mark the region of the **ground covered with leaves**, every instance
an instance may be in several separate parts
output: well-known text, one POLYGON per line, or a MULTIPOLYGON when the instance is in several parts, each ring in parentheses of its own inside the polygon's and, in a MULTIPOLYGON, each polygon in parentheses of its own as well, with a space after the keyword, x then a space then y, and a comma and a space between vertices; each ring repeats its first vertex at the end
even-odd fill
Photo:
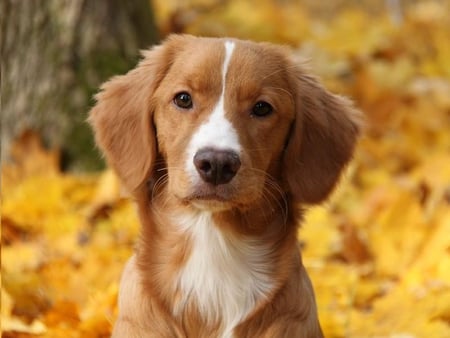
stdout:
MULTIPOLYGON (((296 2, 280 2, 275 9, 272 1, 265 0, 250 9, 245 1, 233 1, 221 11, 204 14, 185 24, 184 30, 193 33, 212 33, 286 43, 297 46, 296 53, 310 59, 311 67, 333 91, 351 96, 366 115, 367 127, 354 159, 338 189, 326 205, 310 208, 299 234, 305 263, 316 290, 320 318, 326 337, 450 337, 450 36, 450 20, 445 2, 419 3, 409 8, 402 22, 395 23, 387 16, 372 16, 362 10, 345 10, 326 21, 313 21, 296 2)), ((119 277, 125 261, 130 255, 139 230, 134 208, 122 194, 117 180, 109 170, 96 175, 60 173, 58 152, 44 149, 35 134, 27 133, 10 149, 14 161, 2 166, 1 309, 2 337, 108 337, 117 312, 116 301, 119 277)), ((161 5, 162 25, 176 22, 161 5)))

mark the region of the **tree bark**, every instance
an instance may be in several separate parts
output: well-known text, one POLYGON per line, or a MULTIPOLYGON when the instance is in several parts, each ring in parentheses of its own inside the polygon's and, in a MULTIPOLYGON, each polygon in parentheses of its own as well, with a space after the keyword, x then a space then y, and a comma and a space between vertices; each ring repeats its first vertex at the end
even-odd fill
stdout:
POLYGON ((14 137, 26 130, 37 130, 43 137, 48 146, 62 148, 64 163, 72 168, 85 170, 97 168, 100 162, 94 146, 91 132, 85 122, 92 98, 101 83, 114 74, 124 73, 136 63, 139 56, 139 49, 147 48, 158 39, 149 0, 2 0, 0 4, 1 99, 1 117, 2 161, 7 158, 9 145, 14 137))

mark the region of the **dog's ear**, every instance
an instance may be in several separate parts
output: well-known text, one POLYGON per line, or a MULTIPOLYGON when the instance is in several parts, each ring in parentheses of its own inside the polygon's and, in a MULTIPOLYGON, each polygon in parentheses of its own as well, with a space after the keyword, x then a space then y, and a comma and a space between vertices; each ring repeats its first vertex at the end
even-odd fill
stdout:
POLYGON ((330 93, 319 83, 317 79, 298 67, 291 75, 291 80, 295 98, 296 112, 296 117, 291 129, 283 160, 283 172, 287 188, 297 202, 311 204, 318 203, 324 200, 331 192, 338 180, 341 172, 352 156, 355 144, 360 131, 361 123, 361 114, 353 108, 351 102, 344 98, 330 93))
POLYGON ((108 163, 115 170, 128 191, 133 194, 145 183, 152 170, 157 151, 156 147, 155 132, 152 120, 153 109, 152 98, 154 92, 170 66, 171 53, 169 43, 156 47, 143 53, 144 57, 136 67, 124 75, 114 77, 102 85, 101 90, 95 97, 97 102, 90 112, 88 120, 94 129, 96 142, 99 147, 105 155, 108 163))

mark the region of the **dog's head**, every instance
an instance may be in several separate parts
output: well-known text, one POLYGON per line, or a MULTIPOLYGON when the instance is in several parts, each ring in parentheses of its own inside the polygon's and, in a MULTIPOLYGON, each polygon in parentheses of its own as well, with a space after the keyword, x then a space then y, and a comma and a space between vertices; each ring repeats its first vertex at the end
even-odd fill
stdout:
POLYGON ((97 97, 97 103, 90 113, 90 121, 95 130, 97 142, 129 191, 136 194, 144 189, 150 180, 158 179, 155 190, 164 185, 168 194, 181 202, 203 209, 243 208, 273 192, 274 187, 301 203, 317 203, 324 199, 333 188, 343 168, 351 157, 359 129, 358 114, 347 100, 328 92, 281 48, 270 44, 233 40, 202 38, 174 35, 162 44, 144 53, 144 58, 137 67, 125 75, 116 77, 105 83, 97 97))

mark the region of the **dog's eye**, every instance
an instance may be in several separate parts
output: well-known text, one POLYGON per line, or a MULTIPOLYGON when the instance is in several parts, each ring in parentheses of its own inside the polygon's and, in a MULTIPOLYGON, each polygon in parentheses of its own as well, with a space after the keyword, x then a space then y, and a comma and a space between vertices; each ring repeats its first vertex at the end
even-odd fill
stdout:
POLYGON ((176 94, 173 100, 173 101, 177 107, 184 109, 189 109, 193 107, 193 105, 192 98, 190 94, 186 92, 183 92, 176 94))
POLYGON ((260 101, 256 103, 252 109, 252 115, 259 117, 263 117, 271 114, 273 110, 272 106, 268 103, 264 101, 260 101))

